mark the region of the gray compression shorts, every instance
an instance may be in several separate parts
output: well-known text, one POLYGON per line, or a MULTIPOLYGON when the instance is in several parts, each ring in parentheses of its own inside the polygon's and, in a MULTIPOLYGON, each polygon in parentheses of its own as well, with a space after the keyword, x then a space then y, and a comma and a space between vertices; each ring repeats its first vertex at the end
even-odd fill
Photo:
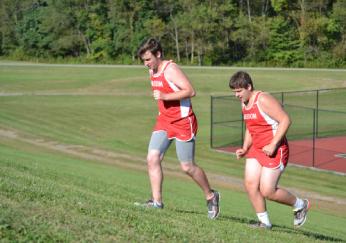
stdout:
MULTIPOLYGON (((188 141, 183 141, 175 139, 176 151, 177 156, 179 161, 185 163, 190 163, 194 162, 195 148, 195 138, 192 139, 188 141)), ((160 156, 163 156, 168 149, 171 144, 173 139, 169 140, 165 131, 154 131, 152 134, 149 145, 148 150, 148 152, 152 150, 156 150, 160 151, 160 156)))

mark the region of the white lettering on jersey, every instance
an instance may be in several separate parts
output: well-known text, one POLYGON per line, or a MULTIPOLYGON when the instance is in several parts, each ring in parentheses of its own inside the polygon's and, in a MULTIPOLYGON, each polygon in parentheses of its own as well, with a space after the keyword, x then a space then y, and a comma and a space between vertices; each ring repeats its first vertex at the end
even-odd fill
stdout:
POLYGON ((160 81, 151 81, 151 85, 154 87, 163 87, 163 83, 160 81))
POLYGON ((257 119, 257 114, 255 113, 251 113, 249 114, 244 114, 244 120, 252 120, 257 119))

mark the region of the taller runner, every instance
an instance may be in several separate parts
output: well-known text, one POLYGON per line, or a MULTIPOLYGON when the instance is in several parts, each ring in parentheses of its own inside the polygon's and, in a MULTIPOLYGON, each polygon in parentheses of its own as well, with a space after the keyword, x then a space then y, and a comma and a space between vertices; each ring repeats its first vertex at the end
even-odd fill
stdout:
POLYGON ((269 94, 259 91, 255 91, 250 75, 244 71, 239 71, 230 78, 229 86, 242 103, 242 110, 246 128, 245 136, 242 148, 238 149, 236 153, 238 159, 246 155, 245 176, 245 186, 250 200, 260 222, 252 226, 271 229, 272 225, 267 212, 265 199, 292 206, 294 213, 294 227, 300 227, 305 223, 306 217, 310 204, 307 199, 301 199, 293 195, 285 189, 278 187, 279 180, 288 162, 289 150, 287 140, 285 136, 291 122, 289 117, 277 100, 269 94))
POLYGON ((145 203, 144 206, 154 208, 163 208, 162 195, 162 191, 163 173, 161 163, 168 148, 173 140, 175 140, 176 146, 176 153, 182 170, 194 180, 203 191, 207 202, 208 212, 209 219, 215 219, 219 213, 219 193, 211 189, 205 173, 194 161, 195 153, 195 138, 197 131, 197 119, 192 109, 191 98, 195 95, 195 91, 186 75, 182 71, 175 63, 170 60, 164 60, 162 47, 156 39, 150 38, 142 43, 138 50, 138 55, 144 63, 149 69, 151 84, 154 99, 157 100, 159 113, 151 137, 148 149, 147 162, 152 194, 152 198, 145 203))

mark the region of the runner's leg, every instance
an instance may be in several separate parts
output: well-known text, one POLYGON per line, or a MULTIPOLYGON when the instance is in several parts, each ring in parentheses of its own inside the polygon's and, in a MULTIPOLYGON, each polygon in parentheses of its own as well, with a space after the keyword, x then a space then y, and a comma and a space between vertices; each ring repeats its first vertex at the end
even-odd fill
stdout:
POLYGON ((165 153, 169 147, 171 141, 167 137, 167 133, 164 131, 156 131, 152 133, 149 145, 147 159, 148 172, 150 180, 151 187, 152 193, 152 198, 155 202, 162 203, 162 191, 163 175, 161 163, 163 159, 165 153))
POLYGON ((272 201, 274 201, 283 204, 293 206, 295 203, 297 198, 292 194, 286 190, 278 187, 278 183, 283 170, 280 169, 280 167, 275 169, 263 167, 262 170, 260 184, 260 189, 262 196, 272 201))
POLYGON ((262 167, 259 162, 255 159, 251 158, 247 159, 246 158, 245 173, 245 182, 244 180, 246 190, 248 194, 249 198, 256 213, 262 213, 266 211, 266 206, 265 199, 262 195, 259 189, 260 183, 261 173, 262 167))
POLYGON ((205 173, 203 169, 198 166, 194 161, 195 149, 195 139, 191 139, 193 140, 187 141, 188 142, 176 140, 176 148, 177 156, 180 162, 181 169, 194 180, 203 191, 207 200, 211 199, 214 195, 211 188, 210 187, 209 182, 205 173))

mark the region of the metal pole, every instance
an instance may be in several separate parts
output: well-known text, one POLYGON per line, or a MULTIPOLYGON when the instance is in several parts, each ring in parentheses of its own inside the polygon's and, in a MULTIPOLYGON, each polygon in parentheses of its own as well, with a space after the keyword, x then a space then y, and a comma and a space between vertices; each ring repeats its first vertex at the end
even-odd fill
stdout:
POLYGON ((316 99, 316 136, 318 139, 318 125, 319 121, 318 117, 319 113, 319 90, 317 90, 316 99))
POLYGON ((315 121, 316 109, 313 109, 313 139, 312 154, 312 158, 313 156, 312 163, 312 167, 315 167, 315 121))
POLYGON ((210 120, 211 118, 210 123, 211 121, 210 130, 210 145, 212 149, 213 147, 213 98, 211 95, 210 106, 211 104, 210 108, 211 110, 210 114, 211 116, 210 120))

